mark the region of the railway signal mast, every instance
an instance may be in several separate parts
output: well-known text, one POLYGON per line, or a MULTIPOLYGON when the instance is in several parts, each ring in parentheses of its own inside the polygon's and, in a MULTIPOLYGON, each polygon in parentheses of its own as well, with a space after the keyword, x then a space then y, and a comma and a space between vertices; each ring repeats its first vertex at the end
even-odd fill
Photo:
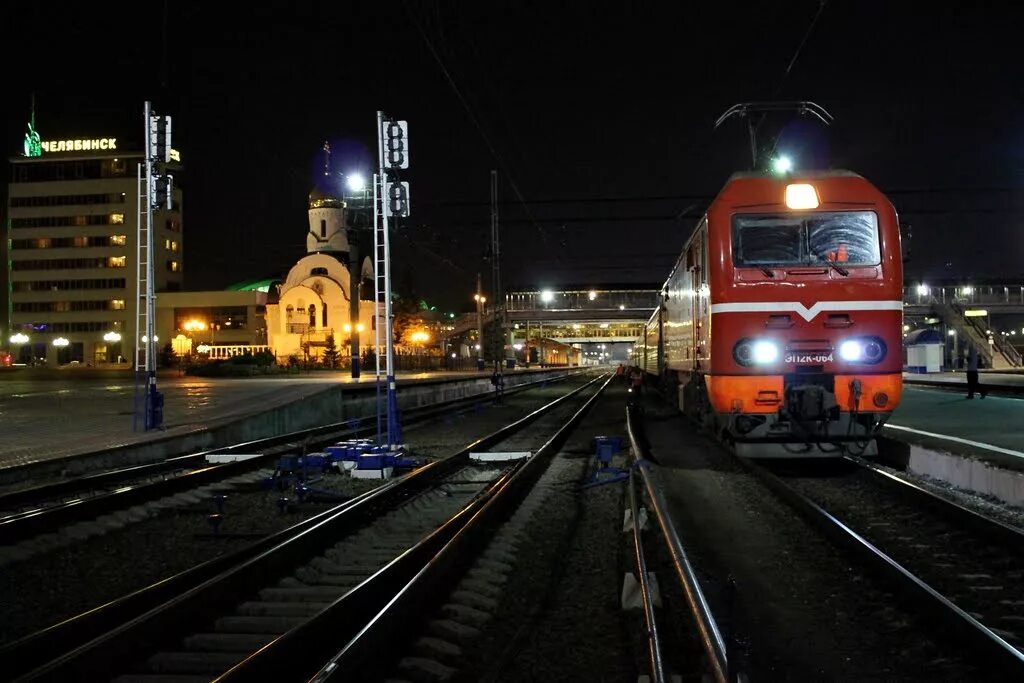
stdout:
POLYGON ((163 420, 163 395, 157 390, 156 377, 155 290, 153 212, 160 209, 171 210, 173 203, 173 176, 167 172, 166 164, 171 161, 171 116, 159 116, 153 112, 150 101, 144 103, 144 161, 137 166, 137 181, 136 282, 137 288, 134 344, 135 402, 133 429, 137 430, 140 424, 145 431, 161 428, 163 420))
POLYGON ((393 323, 389 231, 389 218, 406 218, 410 215, 409 184, 398 179, 399 172, 409 168, 408 122, 391 119, 383 111, 377 111, 377 122, 379 169, 374 181, 374 243, 375 341, 376 345, 375 362, 377 393, 377 439, 381 443, 382 425, 386 415, 386 440, 390 449, 395 449, 401 442, 400 415, 397 404, 393 341, 393 323), (386 351, 383 366, 381 362, 381 335, 383 331, 386 351), (385 396, 382 403, 381 378, 386 382, 385 396))

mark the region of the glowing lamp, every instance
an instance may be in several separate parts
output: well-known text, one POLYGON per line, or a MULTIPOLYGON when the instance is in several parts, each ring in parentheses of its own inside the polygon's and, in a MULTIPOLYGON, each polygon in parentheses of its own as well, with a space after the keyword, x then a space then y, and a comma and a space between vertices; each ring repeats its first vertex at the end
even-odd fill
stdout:
POLYGON ((60 348, 67 347, 70 343, 68 339, 61 337, 57 337, 52 342, 53 346, 60 348))
POLYGON ((365 188, 365 180, 361 174, 354 173, 347 176, 346 184, 348 189, 353 192, 362 192, 365 188))
POLYGON ((772 168, 775 173, 781 175, 789 173, 793 168, 793 161, 787 156, 783 155, 776 158, 772 161, 772 168))
POLYGON ((554 297, 554 293, 550 290, 542 290, 540 298, 543 303, 549 303, 553 301, 554 297))
POLYGON ((775 343, 768 341, 762 340, 754 343, 752 347, 752 360, 758 364, 768 364, 773 363, 779 358, 779 348, 775 343))
POLYGON ((593 290, 592 290, 588 292, 588 300, 593 301, 597 298, 597 292, 593 290))
POLYGON ((25 344, 29 342, 29 337, 25 334, 20 332, 15 334, 10 337, 10 342, 14 344, 25 344))
POLYGON ((115 343, 121 341, 121 334, 115 331, 111 331, 104 334, 103 337, 104 340, 111 343, 115 343))
POLYGON ((796 210, 816 209, 819 205, 819 198, 813 185, 805 183, 787 184, 785 192, 785 202, 788 208, 796 210))

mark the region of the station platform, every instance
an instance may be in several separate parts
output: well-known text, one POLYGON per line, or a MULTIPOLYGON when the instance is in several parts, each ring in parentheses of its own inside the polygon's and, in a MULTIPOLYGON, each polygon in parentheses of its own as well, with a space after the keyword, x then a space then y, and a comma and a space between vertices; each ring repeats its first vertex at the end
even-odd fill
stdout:
POLYGON ((977 459, 1005 469, 1024 472, 1024 396, 1024 375, 986 372, 981 374, 980 383, 992 391, 984 400, 977 396, 972 400, 966 399, 966 378, 963 373, 905 374, 903 399, 882 433, 891 438, 977 459))
MULTIPOLYGON (((333 408, 352 399, 354 389, 364 395, 376 382, 372 373, 355 380, 344 372, 318 372, 300 375, 234 378, 159 377, 158 388, 165 396, 164 429, 149 432, 133 431, 134 387, 132 375, 100 377, 44 376, 13 372, 0 375, 0 423, 3 427, 0 442, 0 471, 111 449, 123 449, 207 432, 222 426, 264 416, 272 422, 285 407, 300 403, 321 412, 328 402, 333 408)), ((475 381, 489 384, 490 370, 458 372, 419 372, 398 375, 399 386, 475 381)), ((541 372, 545 369, 504 370, 505 377, 541 372)), ((293 417, 280 427, 299 427, 293 417)))

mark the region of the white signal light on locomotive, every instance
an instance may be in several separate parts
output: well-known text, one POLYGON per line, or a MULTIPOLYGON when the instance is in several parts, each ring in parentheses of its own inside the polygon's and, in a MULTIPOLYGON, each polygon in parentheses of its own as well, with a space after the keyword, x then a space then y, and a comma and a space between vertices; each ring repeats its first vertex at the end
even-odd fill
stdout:
POLYGON ((849 362, 853 362, 860 361, 864 355, 864 346, 860 341, 854 340, 848 340, 841 343, 839 350, 839 354, 842 359, 849 362))
POLYGON ((786 186, 785 195, 785 201, 788 208, 797 210, 812 209, 818 208, 819 204, 819 198, 813 185, 805 183, 794 183, 786 186))
POLYGON ((772 160, 772 168, 775 173, 779 175, 784 175, 792 171, 793 165, 791 158, 785 155, 778 156, 772 160))
POLYGON ((760 340, 753 343, 751 350, 751 356, 754 362, 758 364, 770 364, 776 362, 779 356, 779 348, 775 343, 765 340, 760 340))

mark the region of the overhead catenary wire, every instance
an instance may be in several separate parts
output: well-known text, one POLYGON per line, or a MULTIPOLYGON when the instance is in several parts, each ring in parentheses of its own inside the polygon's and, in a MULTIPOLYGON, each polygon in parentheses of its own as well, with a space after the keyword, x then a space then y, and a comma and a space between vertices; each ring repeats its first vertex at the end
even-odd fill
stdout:
POLYGON ((530 220, 537 229, 542 239, 546 241, 546 236, 540 226, 533 217, 528 204, 514 177, 506 163, 489 136, 450 72, 407 0, 405 6, 408 13, 433 58, 437 63, 456 96, 487 146, 530 220))

